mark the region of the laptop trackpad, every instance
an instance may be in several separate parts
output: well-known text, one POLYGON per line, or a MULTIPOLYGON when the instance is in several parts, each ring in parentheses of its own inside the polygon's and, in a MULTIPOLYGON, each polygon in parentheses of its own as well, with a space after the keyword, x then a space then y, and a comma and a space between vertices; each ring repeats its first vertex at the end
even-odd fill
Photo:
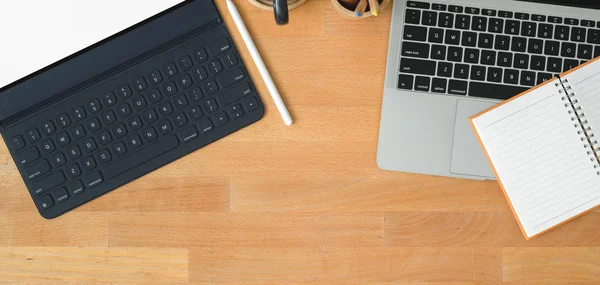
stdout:
POLYGON ((473 101, 469 100, 458 100, 455 125, 455 130, 452 153, 450 172, 458 174, 482 176, 484 178, 488 178, 493 179, 495 176, 491 168, 479 142, 469 122, 469 118, 474 115, 495 105, 494 103, 473 101))

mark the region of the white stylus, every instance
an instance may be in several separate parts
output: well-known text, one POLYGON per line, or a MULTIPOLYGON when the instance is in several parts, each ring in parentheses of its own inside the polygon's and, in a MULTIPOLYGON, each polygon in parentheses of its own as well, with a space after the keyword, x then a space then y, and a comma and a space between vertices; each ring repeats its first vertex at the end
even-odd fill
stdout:
POLYGON ((291 127, 293 121, 266 67, 239 13, 235 5, 231 0, 227 0, 227 5, 230 13, 246 45, 262 77, 286 125, 291 127))

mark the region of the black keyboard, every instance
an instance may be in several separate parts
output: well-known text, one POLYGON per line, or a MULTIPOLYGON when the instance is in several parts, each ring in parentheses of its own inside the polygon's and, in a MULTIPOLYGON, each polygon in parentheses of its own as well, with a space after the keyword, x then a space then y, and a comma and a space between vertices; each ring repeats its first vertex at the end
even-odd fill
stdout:
POLYGON ((548 15, 490 9, 484 7, 451 5, 416 1, 407 1, 400 58, 400 67, 398 81, 398 89, 456 95, 503 99, 508 99, 563 72, 571 69, 600 55, 600 22, 588 19, 566 18, 548 15))
MULTIPOLYGON (((205 26, 183 35, 176 41, 163 44, 158 48, 145 53, 133 63, 123 65, 85 83, 76 91, 64 95, 60 99, 9 124, 2 130, 5 140, 34 201, 43 217, 52 218, 93 199, 259 120, 263 116, 264 108, 235 47, 220 17, 215 13, 216 20, 205 26)), ((181 9, 193 9, 184 5, 181 9)))

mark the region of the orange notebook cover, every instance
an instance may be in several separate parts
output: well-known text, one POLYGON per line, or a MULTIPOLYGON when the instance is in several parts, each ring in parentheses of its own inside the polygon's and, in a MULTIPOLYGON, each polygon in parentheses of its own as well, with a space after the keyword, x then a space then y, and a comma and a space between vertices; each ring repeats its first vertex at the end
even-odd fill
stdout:
POLYGON ((470 123, 484 151, 515 217, 526 239, 533 238, 553 229, 599 206, 600 202, 600 164, 599 160, 600 148, 594 134, 594 124, 600 129, 600 61, 598 58, 572 70, 568 71, 508 100, 501 103, 470 118, 470 123))

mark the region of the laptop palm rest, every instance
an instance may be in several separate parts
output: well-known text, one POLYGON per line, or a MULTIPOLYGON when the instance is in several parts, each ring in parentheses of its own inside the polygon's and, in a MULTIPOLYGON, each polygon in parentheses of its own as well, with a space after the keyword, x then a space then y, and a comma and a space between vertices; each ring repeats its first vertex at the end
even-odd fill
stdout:
POLYGON ((495 176, 478 140, 473 131, 469 122, 469 118, 474 115, 495 105, 494 103, 485 102, 470 100, 458 100, 455 122, 455 130, 452 149, 452 155, 451 159, 450 172, 456 174, 471 175, 480 176, 484 179, 495 179, 495 176))

